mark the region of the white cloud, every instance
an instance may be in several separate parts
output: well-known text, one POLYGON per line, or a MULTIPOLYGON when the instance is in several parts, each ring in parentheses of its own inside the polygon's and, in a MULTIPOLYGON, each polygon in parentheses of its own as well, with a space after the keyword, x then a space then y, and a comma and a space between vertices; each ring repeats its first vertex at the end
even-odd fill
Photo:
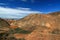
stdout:
POLYGON ((39 11, 31 11, 31 9, 29 8, 21 8, 19 9, 15 8, 17 9, 10 8, 6 8, 8 7, 4 8, 6 7, 0 7, 0 17, 7 18, 21 18, 27 15, 27 14, 34 13, 43 13, 39 11), (22 9, 24 10, 21 10, 22 9))
POLYGON ((16 9, 24 10, 27 11, 25 10, 30 10, 30 8, 28 8, 16 7, 16 9))

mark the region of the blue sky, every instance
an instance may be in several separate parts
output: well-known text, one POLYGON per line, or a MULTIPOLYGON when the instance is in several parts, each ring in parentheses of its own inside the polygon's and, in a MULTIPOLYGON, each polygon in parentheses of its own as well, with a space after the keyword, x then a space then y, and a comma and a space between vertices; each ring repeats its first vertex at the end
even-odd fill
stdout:
POLYGON ((60 0, 0 0, 0 17, 5 18, 21 18, 31 13, 46 13, 53 12, 60 11, 60 0))

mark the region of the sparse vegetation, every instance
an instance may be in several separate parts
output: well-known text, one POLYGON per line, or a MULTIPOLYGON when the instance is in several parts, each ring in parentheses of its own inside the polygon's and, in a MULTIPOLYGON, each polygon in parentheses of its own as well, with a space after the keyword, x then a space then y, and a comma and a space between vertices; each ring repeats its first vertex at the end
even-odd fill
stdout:
POLYGON ((31 32, 29 31, 18 28, 15 28, 17 29, 14 29, 15 33, 18 33, 27 34, 31 32))
POLYGON ((52 31, 52 34, 60 34, 60 30, 58 29, 56 29, 52 31))

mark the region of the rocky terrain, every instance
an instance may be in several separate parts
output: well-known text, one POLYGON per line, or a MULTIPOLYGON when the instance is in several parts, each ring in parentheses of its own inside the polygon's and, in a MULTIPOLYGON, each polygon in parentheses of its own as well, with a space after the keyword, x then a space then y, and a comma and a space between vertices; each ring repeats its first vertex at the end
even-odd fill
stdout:
MULTIPOLYGON (((7 21, 7 20, 5 20, 4 19, 2 20, 0 19, 1 21, 0 21, 0 27, 6 27, 6 28, 9 28, 9 30, 8 30, 9 32, 8 32, 8 36, 7 39, 9 39, 9 40, 60 40, 60 12, 53 12, 53 13, 49 13, 49 14, 30 14, 27 16, 23 18, 18 20, 9 20, 7 21), (4 21, 3 20, 4 20, 4 21), (3 22, 2 22, 3 21, 3 22), (4 23, 3 23, 4 22, 4 23)), ((6 31, 5 33, 7 33, 6 31)), ((4 34, 5 35, 5 34, 4 34)))

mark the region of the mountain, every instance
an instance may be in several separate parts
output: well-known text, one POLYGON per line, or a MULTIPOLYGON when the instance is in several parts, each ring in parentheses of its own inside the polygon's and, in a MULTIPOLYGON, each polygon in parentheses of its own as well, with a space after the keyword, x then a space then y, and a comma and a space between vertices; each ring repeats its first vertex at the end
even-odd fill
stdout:
MULTIPOLYGON (((23 18, 17 20, 13 20, 9 19, 10 20, 6 19, 8 20, 5 19, 1 19, 0 17, 0 30, 2 27, 6 29, 6 28, 10 28, 9 33, 7 38, 10 40, 60 40, 60 12, 52 12, 54 13, 44 14, 30 14, 27 16, 26 16, 23 18), (11 37, 11 38, 10 39, 10 37, 11 37), (13 38, 12 39, 12 37, 13 37, 13 38)), ((3 29, 2 28, 2 30, 3 30, 3 29)), ((5 31, 5 33, 6 33, 6 32, 5 31)), ((5 39, 4 38, 4 40, 5 40, 5 39)))
POLYGON ((10 24, 5 20, 0 18, 0 33, 3 33, 9 30, 9 28, 10 24))
POLYGON ((6 40, 3 38, 7 37, 9 30, 9 28, 10 24, 5 20, 1 18, 0 19, 0 40, 6 40))
POLYGON ((21 19, 18 20, 13 24, 17 26, 17 27, 30 32, 28 36, 24 38, 27 40, 52 40, 50 39, 54 40, 56 38, 58 40, 59 40, 60 37, 60 17, 59 14, 60 15, 57 11, 57 13, 53 13, 45 14, 31 14, 21 19), (56 36, 57 34, 57 37, 54 36, 56 36), (54 16, 55 14, 56 16, 54 16), (58 36, 59 38, 57 38, 58 36), (57 15, 57 14, 58 14, 59 15, 57 15), (42 38, 41 39, 41 37, 42 37, 42 38), (44 39, 45 38, 47 39, 44 39), (58 34, 59 34, 59 35, 58 35, 58 34))
POLYGON ((11 25, 5 20, 0 18, 0 27, 9 27, 11 25))
POLYGON ((54 16, 59 15, 60 15, 60 11, 56 12, 49 13, 49 15, 56 15, 54 16))

